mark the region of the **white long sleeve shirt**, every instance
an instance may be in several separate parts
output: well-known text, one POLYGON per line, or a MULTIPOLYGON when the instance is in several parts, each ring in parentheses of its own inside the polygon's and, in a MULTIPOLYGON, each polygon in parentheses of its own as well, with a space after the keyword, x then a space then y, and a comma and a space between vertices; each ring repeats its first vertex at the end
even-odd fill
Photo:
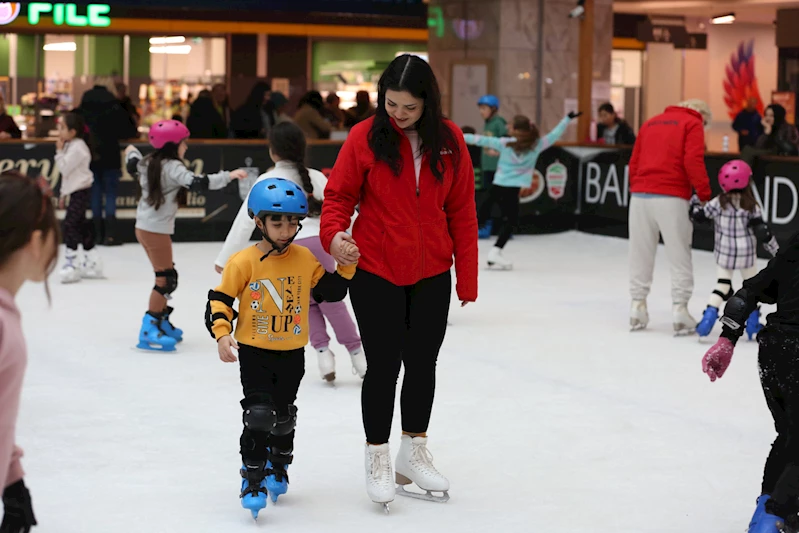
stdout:
POLYGON ((90 150, 84 140, 79 138, 66 142, 62 150, 56 150, 55 161, 61 175, 61 181, 60 196, 63 197, 67 196, 74 192, 86 189, 92 186, 94 179, 90 166, 92 158, 90 150))
MULTIPOLYGON (((215 262, 217 266, 224 268, 230 256, 246 247, 256 227, 254 220, 249 217, 247 207, 249 199, 249 193, 243 202, 227 236, 224 244, 215 262)), ((292 181, 304 190, 301 178, 294 163, 279 160, 271 170, 259 176, 255 183, 259 182, 268 178, 282 178, 292 181)), ((328 180, 320 171, 308 168, 313 190, 313 197, 321 203, 324 199, 324 190, 328 180)), ((319 236, 320 224, 318 217, 306 217, 302 222, 302 228, 296 238, 302 239, 319 236)))

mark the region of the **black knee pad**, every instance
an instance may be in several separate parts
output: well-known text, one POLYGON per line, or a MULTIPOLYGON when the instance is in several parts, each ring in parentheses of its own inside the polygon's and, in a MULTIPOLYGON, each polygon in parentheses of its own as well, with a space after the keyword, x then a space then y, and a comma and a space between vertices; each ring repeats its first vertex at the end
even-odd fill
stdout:
POLYGON ((166 283, 163 287, 156 284, 153 289, 169 299, 171 294, 178 288, 178 272, 173 268, 162 271, 155 271, 155 277, 162 277, 166 278, 166 283))
POLYGON ((717 278, 717 284, 722 285, 728 285, 729 289, 727 290, 726 294, 718 290, 715 290, 712 292, 722 298, 726 302, 733 296, 734 292, 732 288, 732 283, 730 279, 717 278))
POLYGON ((294 429, 296 425, 297 415, 297 407, 291 403, 287 408, 288 414, 284 416, 279 416, 275 425, 271 432, 274 436, 284 436, 290 434, 294 429))
POLYGON ((243 423, 246 428, 252 431, 265 432, 272 432, 276 426, 278 419, 277 413, 273 404, 269 401, 263 401, 263 399, 256 399, 248 403, 246 399, 242 401, 243 413, 243 423))

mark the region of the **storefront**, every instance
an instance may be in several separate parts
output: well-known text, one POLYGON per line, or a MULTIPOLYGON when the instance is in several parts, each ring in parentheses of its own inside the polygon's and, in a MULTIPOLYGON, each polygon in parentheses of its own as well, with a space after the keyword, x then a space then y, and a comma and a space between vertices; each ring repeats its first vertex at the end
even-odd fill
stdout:
POLYGON ((82 93, 96 83, 112 86, 124 82, 142 117, 143 127, 162 118, 187 113, 187 106, 198 92, 220 82, 228 88, 233 107, 241 102, 255 79, 276 78, 285 81, 294 100, 317 83, 322 90, 342 90, 345 101, 354 101, 355 90, 372 90, 376 69, 390 61, 398 51, 423 52, 427 44, 423 2, 411 2, 419 13, 405 18, 378 16, 368 10, 386 13, 400 7, 398 2, 353 2, 346 0, 315 2, 300 7, 314 12, 298 12, 296 7, 270 1, 268 8, 286 10, 278 13, 238 2, 227 3, 225 12, 219 11, 219 3, 165 1, 156 8, 139 6, 144 2, 125 0, 111 4, 67 3, 0 3, 0 93, 28 137, 45 136, 52 129, 54 116, 79 104, 82 93), (353 69, 336 71, 347 82, 333 83, 321 73, 336 70, 335 61, 361 61, 371 47, 381 52, 373 57, 373 65, 355 64, 353 69), (280 64, 284 45, 303 52, 305 62, 294 60, 291 65, 280 64))

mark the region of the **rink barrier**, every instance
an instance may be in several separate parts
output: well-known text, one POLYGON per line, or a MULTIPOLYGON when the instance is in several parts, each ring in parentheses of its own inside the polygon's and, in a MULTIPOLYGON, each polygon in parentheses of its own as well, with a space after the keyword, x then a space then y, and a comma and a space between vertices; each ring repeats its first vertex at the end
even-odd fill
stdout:
MULTIPOLYGON (((629 161, 632 150, 626 147, 600 147, 563 143, 545 150, 539 157, 532 186, 520 192, 519 232, 530 234, 574 230, 626 238, 629 200, 629 161)), ((174 239, 178 241, 223 241, 253 179, 273 166, 265 141, 227 140, 192 140, 186 158, 191 169, 197 174, 246 168, 252 178, 241 183, 233 182, 222 190, 188 194, 185 204, 179 209, 174 239)), ((758 200, 764 209, 764 217, 782 244, 798 230, 797 211, 799 207, 799 158, 779 157, 762 157, 755 160, 753 171, 758 200)), ((60 186, 60 174, 54 162, 55 142, 47 140, 2 141, 0 153, 0 172, 15 169, 32 176, 43 175, 57 194, 60 186)), ((124 169, 117 200, 120 240, 135 243, 134 226, 138 187, 124 169)), ((306 164, 329 175, 341 147, 341 141, 308 141, 306 164)), ((705 159, 714 195, 720 192, 715 176, 722 165, 736 156, 732 154, 708 153, 705 159)), ((713 234, 711 225, 695 229, 694 247, 712 250, 713 234)), ((478 185, 476 199, 478 206, 487 192, 478 185)), ((135 146, 146 154, 151 150, 148 144, 135 142, 135 146)))

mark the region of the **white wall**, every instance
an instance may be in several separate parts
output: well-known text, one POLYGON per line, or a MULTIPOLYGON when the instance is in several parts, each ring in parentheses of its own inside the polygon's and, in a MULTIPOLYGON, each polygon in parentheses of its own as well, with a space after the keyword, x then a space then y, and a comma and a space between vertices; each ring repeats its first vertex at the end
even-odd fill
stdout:
POLYGON ((205 38, 199 43, 193 43, 189 37, 184 44, 192 47, 190 53, 185 55, 157 54, 151 54, 151 77, 158 80, 163 79, 166 65, 166 79, 180 79, 186 77, 198 78, 208 75, 224 75, 226 59, 225 38, 205 38))
POLYGON ((644 103, 643 116, 646 120, 662 112, 666 107, 682 100, 683 86, 683 59, 681 51, 675 50, 671 44, 648 43, 644 61, 644 103))
POLYGON ((642 62, 642 55, 641 51, 635 50, 612 50, 612 61, 619 61, 623 62, 623 85, 626 87, 640 87, 643 81, 642 62))
MULTIPOLYGON (((76 52, 62 51, 43 51, 44 59, 44 74, 46 79, 58 78, 59 79, 71 79, 75 74, 75 56, 76 52)), ((75 42, 76 36, 72 35, 45 35, 44 44, 58 43, 63 42, 75 42)))

